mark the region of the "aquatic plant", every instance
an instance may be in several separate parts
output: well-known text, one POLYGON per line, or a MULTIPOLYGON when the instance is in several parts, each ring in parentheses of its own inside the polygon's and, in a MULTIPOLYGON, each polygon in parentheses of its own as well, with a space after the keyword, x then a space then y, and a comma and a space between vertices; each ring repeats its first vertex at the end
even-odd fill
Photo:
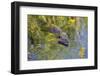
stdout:
MULTIPOLYGON (((86 31, 87 30, 87 26, 88 20, 87 22, 88 18, 86 17, 80 17, 58 16, 53 16, 37 15, 28 15, 28 54, 29 60, 42 60, 59 59, 64 59, 64 58, 66 59, 67 57, 71 52, 74 47, 75 51, 79 50, 78 51, 78 52, 76 56, 76 58, 83 58, 85 57, 83 49, 81 48, 83 44, 83 41, 81 44, 80 35, 81 37, 80 33, 82 29, 82 26, 85 26, 86 31), (32 58, 33 57, 35 58, 32 58)), ((75 57, 70 55, 69 57, 71 58, 75 57)), ((85 47, 84 47, 85 49, 87 48, 85 47)), ((85 45, 87 44, 86 42, 85 45)))

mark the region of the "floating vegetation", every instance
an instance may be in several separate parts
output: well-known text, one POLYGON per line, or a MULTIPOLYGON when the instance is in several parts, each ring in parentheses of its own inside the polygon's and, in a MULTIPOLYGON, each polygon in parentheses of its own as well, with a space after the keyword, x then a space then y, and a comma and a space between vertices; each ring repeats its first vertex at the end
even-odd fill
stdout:
POLYGON ((29 62, 31 60, 47 60, 64 59, 74 59, 83 58, 87 58, 87 50, 88 52, 87 47, 88 43, 87 45, 88 29, 87 25, 88 23, 88 18, 86 17, 69 16, 56 16, 40 15, 29 15, 27 16, 28 20, 28 58, 29 62))

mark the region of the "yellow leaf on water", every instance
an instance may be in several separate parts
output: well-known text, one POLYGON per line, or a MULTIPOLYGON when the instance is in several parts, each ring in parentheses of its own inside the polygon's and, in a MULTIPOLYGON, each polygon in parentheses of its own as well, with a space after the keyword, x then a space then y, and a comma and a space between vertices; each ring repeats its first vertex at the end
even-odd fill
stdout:
POLYGON ((85 50, 84 46, 83 48, 82 46, 80 49, 79 56, 80 54, 80 58, 84 58, 85 50))
POLYGON ((70 18, 68 21, 68 24, 72 24, 71 25, 75 24, 75 19, 70 18))

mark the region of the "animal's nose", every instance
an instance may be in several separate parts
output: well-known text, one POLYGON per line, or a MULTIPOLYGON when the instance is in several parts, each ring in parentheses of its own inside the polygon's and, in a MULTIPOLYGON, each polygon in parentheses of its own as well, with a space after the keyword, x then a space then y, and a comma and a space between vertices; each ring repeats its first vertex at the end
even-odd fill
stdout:
POLYGON ((68 46, 69 44, 70 43, 59 41, 58 42, 58 43, 64 45, 64 46, 68 46))

